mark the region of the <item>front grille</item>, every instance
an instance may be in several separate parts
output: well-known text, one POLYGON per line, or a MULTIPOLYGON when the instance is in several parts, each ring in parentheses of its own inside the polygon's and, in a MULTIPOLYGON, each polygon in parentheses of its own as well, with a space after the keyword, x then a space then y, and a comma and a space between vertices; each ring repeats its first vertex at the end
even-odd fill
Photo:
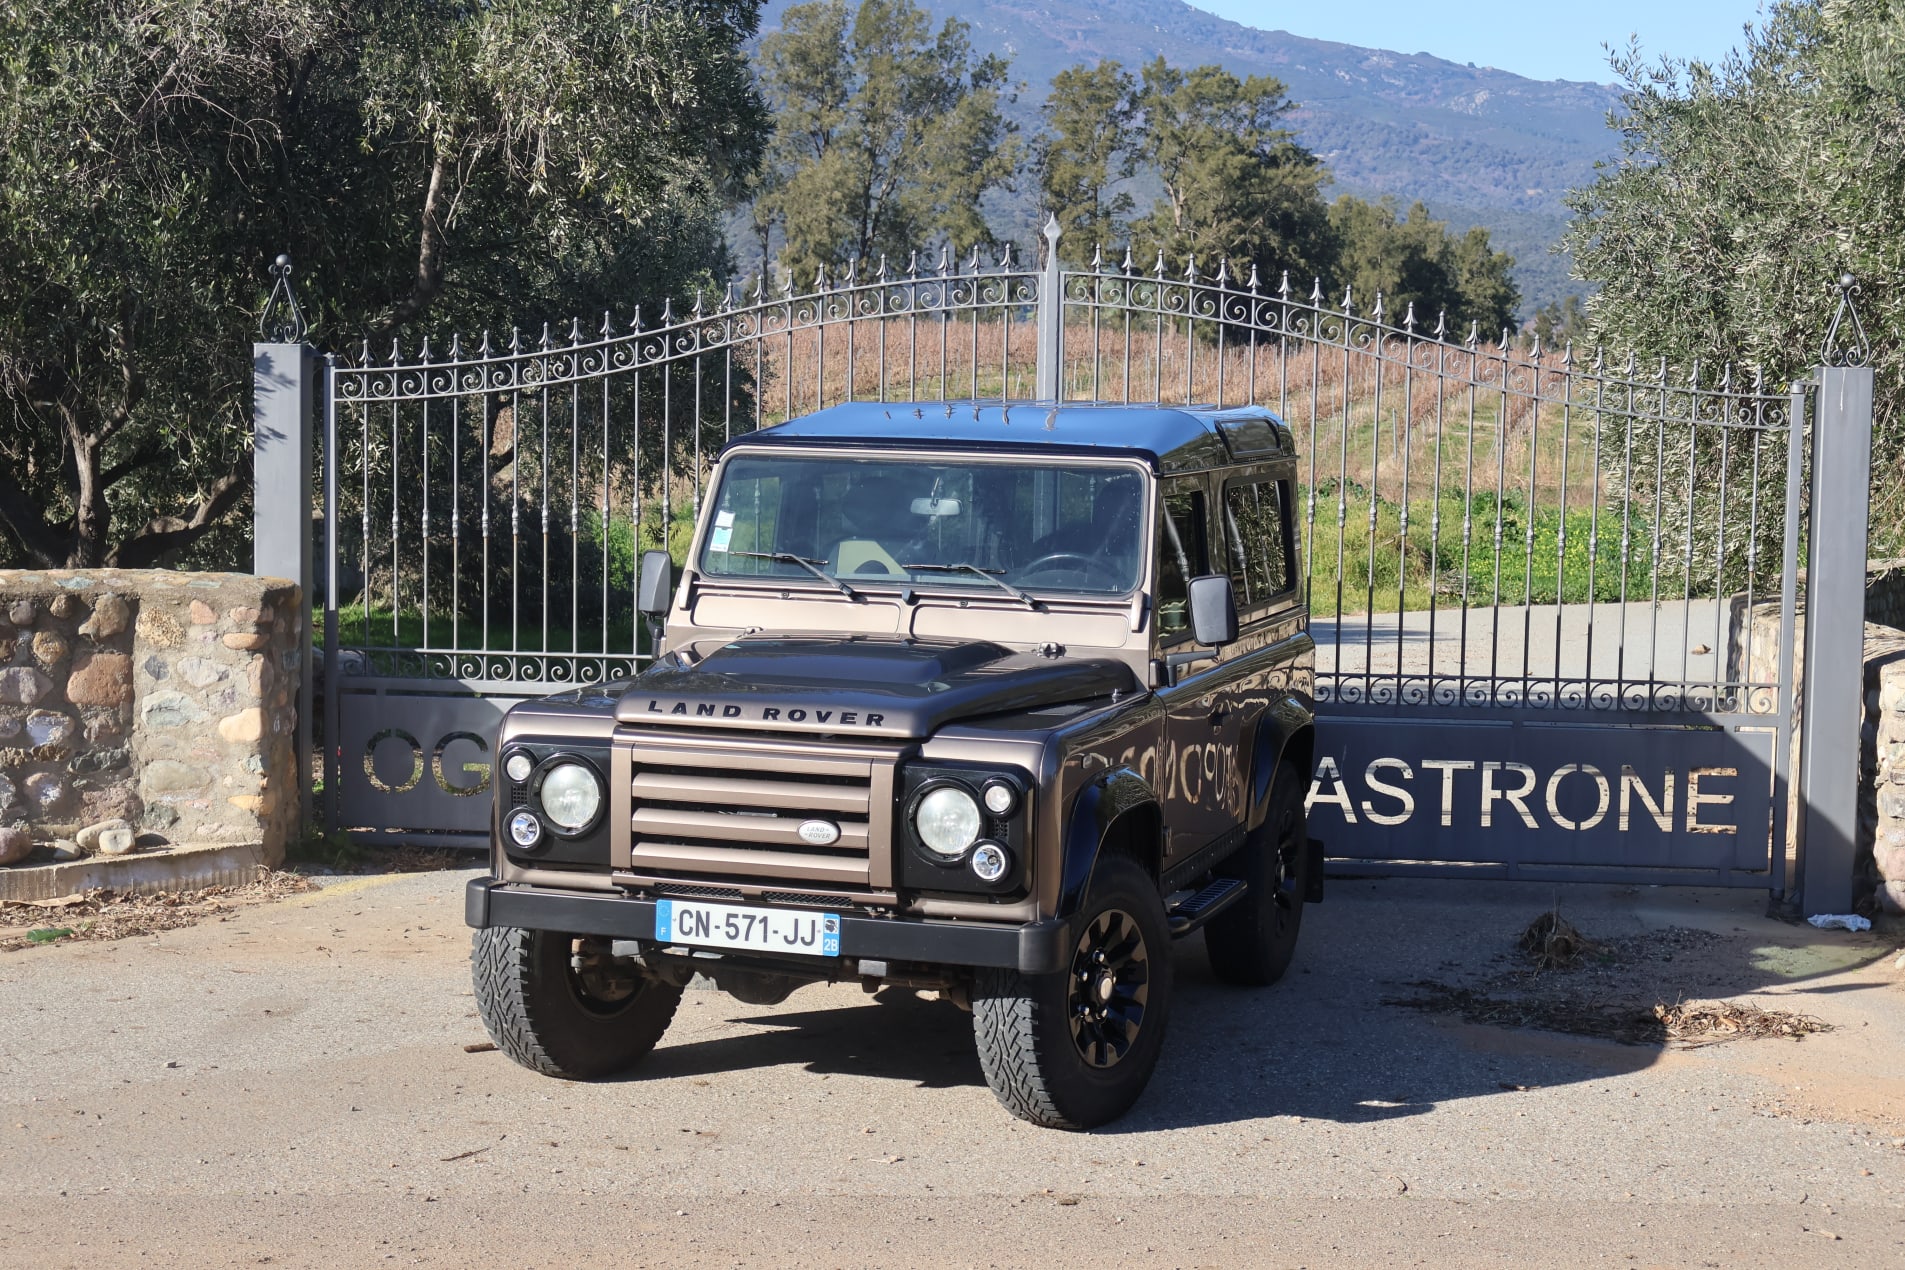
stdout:
POLYGON ((815 894, 800 892, 772 890, 763 890, 760 898, 768 902, 824 907, 838 906, 841 897, 837 895, 815 894))
MULTIPOLYGON (((879 747, 722 737, 694 738, 624 734, 617 743, 628 747, 630 847, 626 866, 640 874, 748 883, 793 882, 852 891, 891 889, 890 841, 896 751, 879 747), (837 828, 838 839, 823 846, 800 837, 802 825, 820 820, 837 828)), ((803 891, 796 903, 838 903, 840 898, 817 899, 803 891)))
POLYGON ((716 886, 701 886, 664 883, 656 885, 652 888, 657 894, 682 898, 720 900, 741 900, 745 898, 744 893, 737 888, 716 886))

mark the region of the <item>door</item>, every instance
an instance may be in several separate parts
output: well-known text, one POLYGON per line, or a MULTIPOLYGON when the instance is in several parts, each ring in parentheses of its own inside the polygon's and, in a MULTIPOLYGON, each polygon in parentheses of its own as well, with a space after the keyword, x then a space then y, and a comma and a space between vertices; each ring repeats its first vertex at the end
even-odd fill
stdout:
MULTIPOLYGON (((1220 659, 1182 667, 1176 684, 1165 684, 1158 692, 1166 707, 1164 748, 1159 767, 1158 791, 1163 804, 1166 833, 1166 866, 1175 864, 1220 837, 1237 823, 1226 791, 1232 788, 1239 725, 1229 688, 1231 670, 1220 659)), ((1203 478, 1175 478, 1162 484, 1154 557, 1158 660, 1193 649, 1187 608, 1189 579, 1211 572, 1209 492, 1203 478)))

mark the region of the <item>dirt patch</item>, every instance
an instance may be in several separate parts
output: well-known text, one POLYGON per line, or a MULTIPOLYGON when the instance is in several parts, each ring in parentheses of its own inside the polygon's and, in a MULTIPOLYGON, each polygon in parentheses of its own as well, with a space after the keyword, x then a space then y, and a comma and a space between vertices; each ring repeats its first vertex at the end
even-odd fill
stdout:
POLYGON ((1554 911, 1543 913, 1519 933, 1512 952, 1501 954, 1494 971, 1467 985, 1426 978, 1405 984, 1414 995, 1385 998, 1385 1004, 1457 1017, 1484 1026, 1536 1029, 1638 1045, 1688 1046, 1755 1037, 1799 1038, 1830 1029, 1816 1018, 1725 999, 1740 988, 1737 959, 1729 955, 1737 942, 1713 931, 1670 927, 1618 939, 1591 938, 1554 911))
POLYGON ((393 848, 371 848, 351 872, 358 873, 410 873, 465 869, 486 861, 487 857, 476 852, 410 845, 404 845, 393 848))
POLYGON ((1689 1044, 1702 1044, 1747 1037, 1783 1037, 1796 1039, 1806 1035, 1830 1031, 1832 1027, 1814 1016, 1779 1010, 1766 1010, 1750 1003, 1733 1001, 1680 1002, 1672 1006, 1657 1004, 1653 1012, 1671 1038, 1689 1044))
POLYGON ((114 940, 194 925, 207 919, 226 920, 238 909, 318 888, 314 880, 296 873, 270 871, 248 884, 137 896, 102 888, 55 900, 0 903, 0 953, 61 942, 114 940))
POLYGON ((1524 930, 1517 943, 1519 950, 1528 957, 1536 969, 1565 969, 1577 964, 1583 957, 1604 955, 1608 950, 1605 945, 1588 938, 1560 915, 1558 910, 1552 910, 1539 916, 1524 930))

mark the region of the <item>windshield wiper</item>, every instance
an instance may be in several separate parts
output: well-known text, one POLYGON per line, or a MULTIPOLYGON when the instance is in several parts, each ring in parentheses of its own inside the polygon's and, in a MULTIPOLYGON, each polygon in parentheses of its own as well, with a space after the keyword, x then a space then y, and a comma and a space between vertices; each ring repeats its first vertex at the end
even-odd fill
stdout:
POLYGON ((727 554, 741 557, 761 559, 800 566, 818 578, 830 584, 847 597, 856 601, 860 599, 859 593, 842 580, 819 567, 825 561, 813 561, 788 552, 772 552, 734 551, 727 554))
POLYGON ((970 563, 951 564, 909 564, 900 566, 908 571, 944 572, 949 573, 969 573, 979 577, 1006 591, 1035 612, 1041 608, 1040 603, 1030 595, 997 575, 998 571, 989 571, 970 563))

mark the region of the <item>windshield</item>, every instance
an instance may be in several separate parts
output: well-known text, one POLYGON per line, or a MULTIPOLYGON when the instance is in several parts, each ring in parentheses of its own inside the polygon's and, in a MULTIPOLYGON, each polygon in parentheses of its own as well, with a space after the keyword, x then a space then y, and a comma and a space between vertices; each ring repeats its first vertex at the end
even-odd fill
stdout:
POLYGON ((1139 469, 1128 465, 1000 462, 968 458, 868 458, 741 454, 728 459, 715 499, 699 567, 711 578, 773 577, 817 583, 816 568, 851 585, 894 584, 993 592, 1009 603, 1015 591, 1126 594, 1138 585, 1144 484, 1139 469))

